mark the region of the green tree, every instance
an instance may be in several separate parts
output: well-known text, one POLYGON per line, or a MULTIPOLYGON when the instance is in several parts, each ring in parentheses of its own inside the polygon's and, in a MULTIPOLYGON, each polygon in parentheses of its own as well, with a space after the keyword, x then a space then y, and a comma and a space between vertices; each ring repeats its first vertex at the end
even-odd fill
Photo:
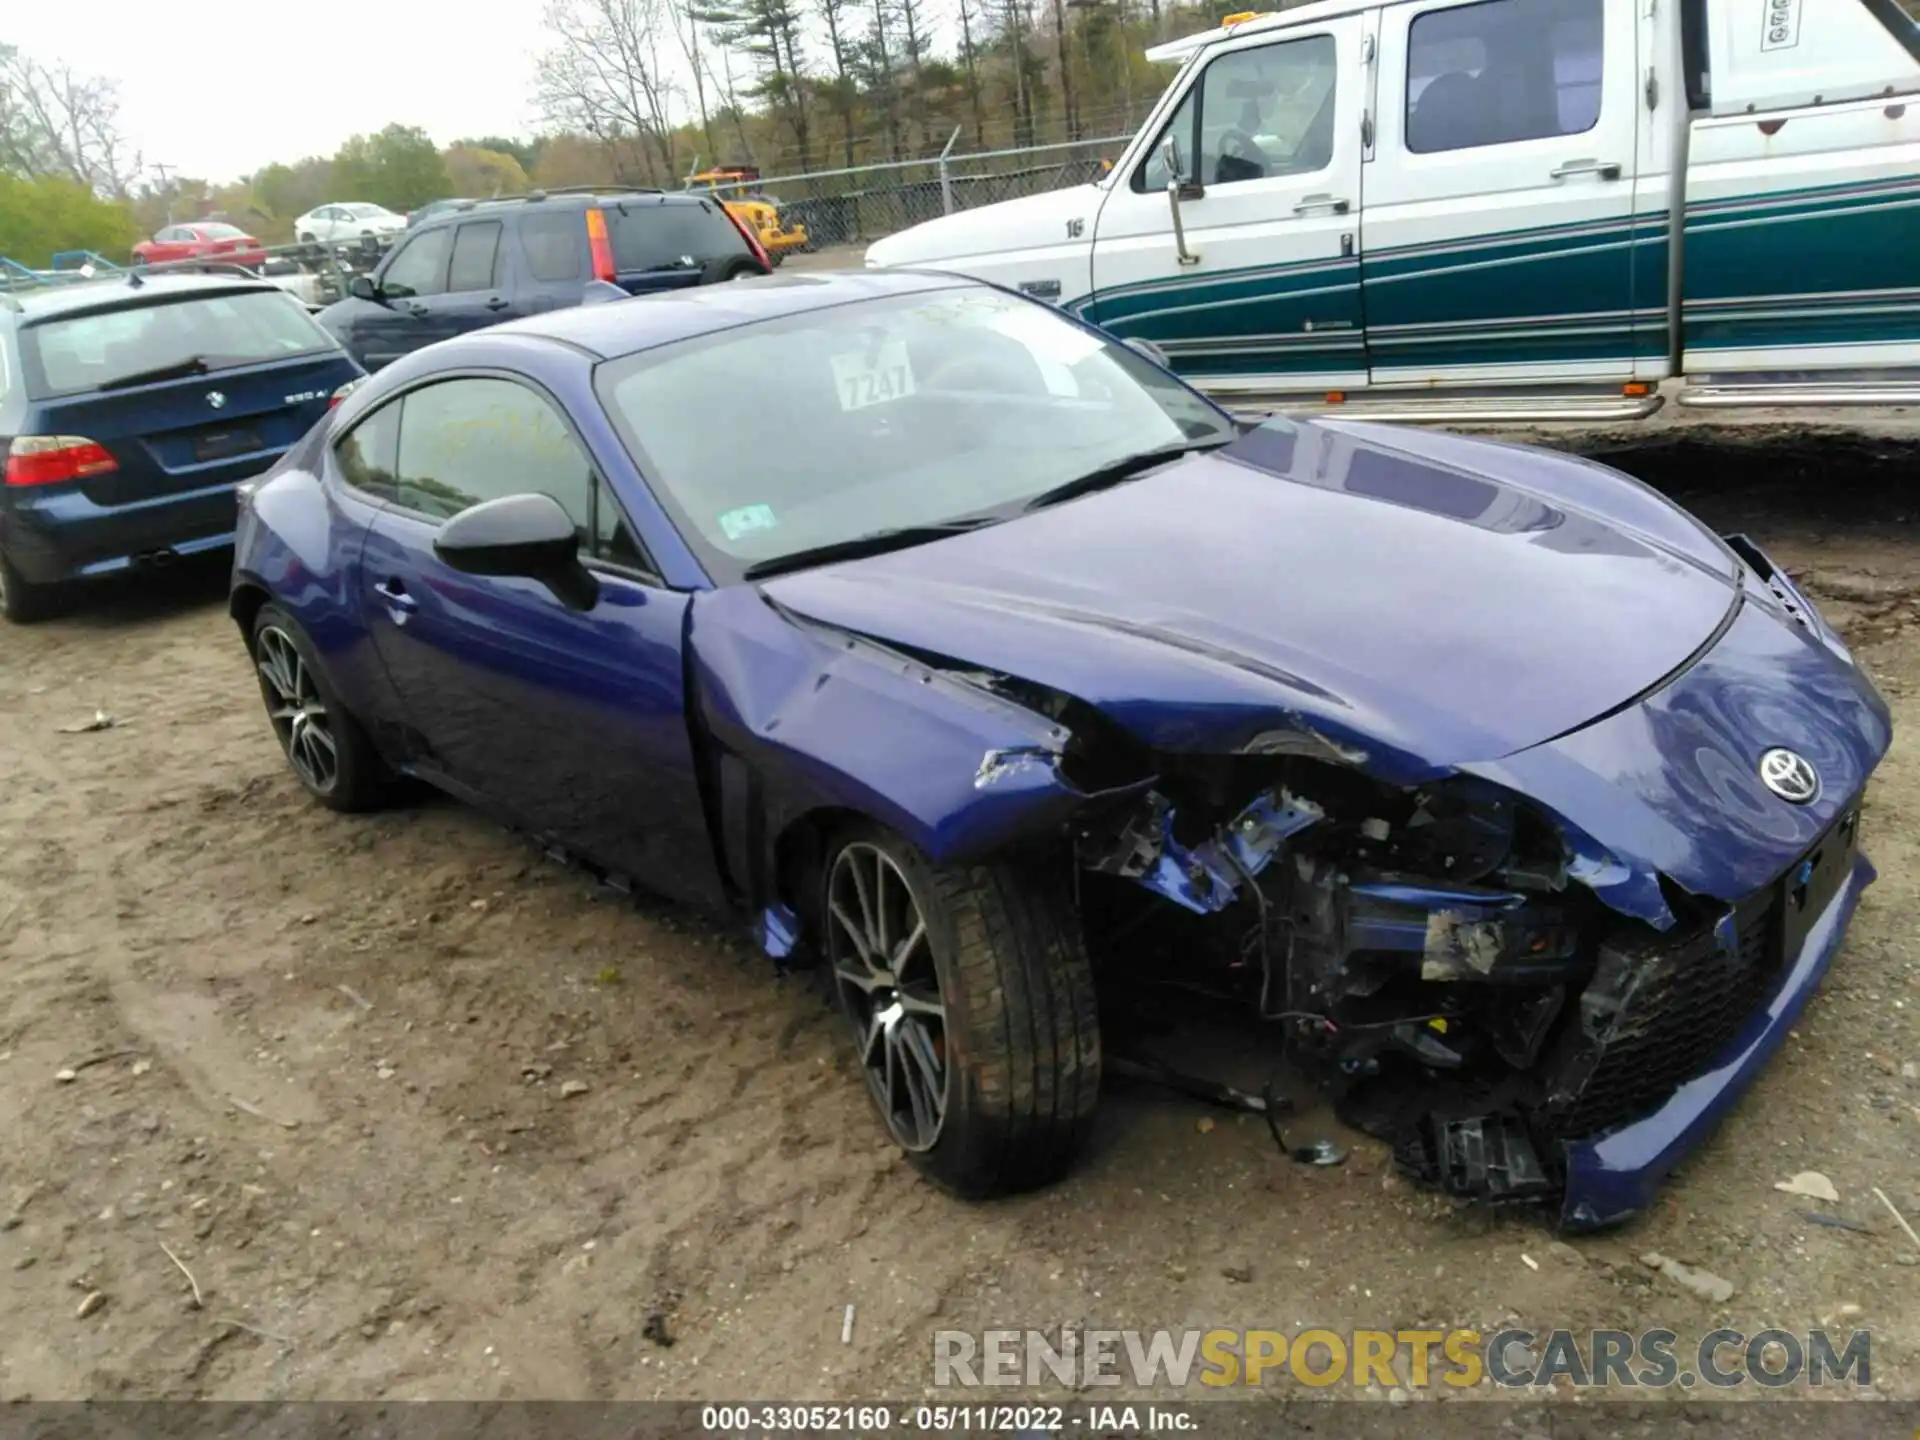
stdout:
POLYGON ((531 188, 527 173, 513 155, 500 151, 457 145, 446 150, 444 157, 453 193, 475 198, 522 193, 531 188))
POLYGON ((538 165, 541 151, 541 139, 522 140, 503 136, 489 136, 455 138, 449 149, 485 151, 512 156, 526 176, 533 174, 538 165))
POLYGON ((31 179, 0 172, 0 254, 31 267, 45 267, 55 251, 92 250, 110 260, 125 261, 140 231, 130 209, 124 203, 102 199, 88 186, 63 177, 47 176, 31 179))
POLYGON ((441 153, 422 129, 393 123, 373 135, 352 135, 334 156, 330 177, 330 198, 337 202, 372 202, 403 212, 452 193, 452 182, 441 153))

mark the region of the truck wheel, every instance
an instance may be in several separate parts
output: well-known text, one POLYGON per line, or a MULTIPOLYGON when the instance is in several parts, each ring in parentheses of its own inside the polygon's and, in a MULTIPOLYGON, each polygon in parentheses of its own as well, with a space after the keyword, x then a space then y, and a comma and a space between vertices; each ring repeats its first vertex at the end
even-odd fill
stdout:
POLYGON ((273 731, 297 779, 319 802, 336 811, 351 812, 375 809, 389 797, 392 780, 390 771, 353 715, 341 703, 314 658, 312 647, 294 620, 276 605, 266 604, 255 617, 250 637, 259 685, 273 731))
POLYGON ((1065 1172, 1088 1133, 1098 1097, 1101 1054, 1092 974, 1078 923, 1061 880, 1002 861, 936 868, 914 847, 878 826, 864 825, 843 832, 827 854, 817 914, 831 982, 853 1031, 857 1061, 881 1120, 918 1169, 956 1196, 976 1199, 1043 1186, 1065 1172))
POLYGON ((51 617, 63 609, 70 592, 65 586, 32 583, 25 580, 4 554, 0 552, 0 615, 13 624, 27 624, 51 617))

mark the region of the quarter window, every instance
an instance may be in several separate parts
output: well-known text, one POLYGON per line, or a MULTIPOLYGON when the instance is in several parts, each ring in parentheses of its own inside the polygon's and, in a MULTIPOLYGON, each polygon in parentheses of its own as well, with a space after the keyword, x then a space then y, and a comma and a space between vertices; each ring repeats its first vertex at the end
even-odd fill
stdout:
POLYGON ((580 211, 563 211, 520 216, 517 228, 530 271, 536 280, 546 284, 580 279, 582 275, 581 256, 584 219, 580 211))
POLYGON ((1480 3, 1419 14, 1409 28, 1406 143, 1412 153, 1435 153, 1583 133, 1593 128, 1599 118, 1603 76, 1604 0, 1484 0, 1480 3))
POLYGON ((381 501, 393 501, 399 497, 396 470, 402 404, 393 401, 377 409, 357 424, 336 446, 336 459, 342 477, 355 489, 381 501))
POLYGON ((421 232, 406 242, 394 256, 380 280, 382 292, 399 297, 436 295, 444 292, 451 230, 449 226, 421 232))
POLYGON ((497 284, 497 256, 501 227, 498 221, 465 223, 457 229, 452 249, 447 289, 452 293, 493 289, 497 284))
POLYGON ((1165 188, 1168 178, 1163 152, 1166 138, 1176 140, 1185 178, 1207 186, 1319 171, 1332 162, 1336 108, 1336 45, 1332 36, 1320 35, 1230 52, 1212 61, 1192 88, 1133 181, 1138 192, 1165 188))

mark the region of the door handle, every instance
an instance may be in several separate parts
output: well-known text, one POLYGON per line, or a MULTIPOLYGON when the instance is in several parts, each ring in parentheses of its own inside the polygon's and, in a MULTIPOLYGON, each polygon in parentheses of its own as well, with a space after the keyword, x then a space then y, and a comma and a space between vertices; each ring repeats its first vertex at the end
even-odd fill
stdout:
POLYGON ((1347 213, 1351 207, 1351 203, 1348 199, 1335 197, 1325 193, 1305 196, 1293 209, 1295 214, 1304 214, 1322 210, 1337 214, 1347 213))
POLYGON ((391 577, 375 584, 373 588, 393 608, 404 611, 411 611, 417 609, 417 602, 407 591, 403 581, 391 577))
POLYGON ((412 316, 421 317, 429 313, 428 308, 423 304, 416 302, 408 304, 408 311, 412 316))
POLYGON ((488 299, 485 303, 485 308, 491 311, 499 311, 508 308, 510 302, 502 297, 496 296, 488 299))
POLYGON ((1550 178, 1558 180, 1578 175, 1590 174, 1601 180, 1618 180, 1622 175, 1622 165, 1617 162, 1608 162, 1591 159, 1579 159, 1566 162, 1551 171, 1550 178))

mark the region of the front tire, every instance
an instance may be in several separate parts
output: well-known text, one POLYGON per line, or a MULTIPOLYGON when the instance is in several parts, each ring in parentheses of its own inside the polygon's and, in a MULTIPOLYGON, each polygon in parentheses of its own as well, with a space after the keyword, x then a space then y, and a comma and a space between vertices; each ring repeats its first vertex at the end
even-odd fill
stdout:
POLYGON ((391 774, 359 724, 340 702, 317 663, 309 640, 286 612, 271 604, 263 606, 254 619, 250 648, 268 718, 293 773, 310 795, 335 811, 354 812, 375 809, 388 798, 391 774))
POLYGON ((1061 1177, 1086 1139, 1099 1096, 1101 1054, 1092 974, 1078 923, 1060 876, 1002 861, 936 868, 913 846, 874 825, 843 833, 827 854, 819 900, 820 929, 831 982, 853 1032, 858 1066, 886 1129, 922 1173, 957 1196, 978 1199, 1035 1188, 1061 1177))

